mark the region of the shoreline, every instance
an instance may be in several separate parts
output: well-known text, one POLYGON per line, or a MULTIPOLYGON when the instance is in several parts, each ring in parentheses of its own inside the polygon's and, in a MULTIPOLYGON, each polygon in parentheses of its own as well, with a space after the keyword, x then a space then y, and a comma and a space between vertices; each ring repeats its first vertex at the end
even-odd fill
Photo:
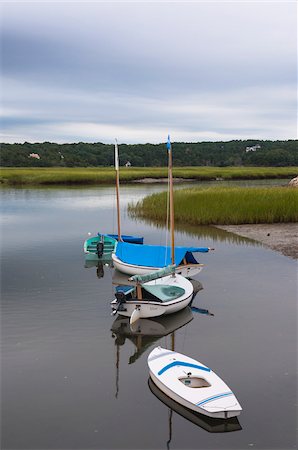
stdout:
POLYGON ((232 225, 216 225, 215 227, 231 233, 239 235, 259 242, 266 247, 281 253, 285 256, 289 257, 293 259, 298 259, 298 223, 275 223, 273 224, 254 224, 232 225))

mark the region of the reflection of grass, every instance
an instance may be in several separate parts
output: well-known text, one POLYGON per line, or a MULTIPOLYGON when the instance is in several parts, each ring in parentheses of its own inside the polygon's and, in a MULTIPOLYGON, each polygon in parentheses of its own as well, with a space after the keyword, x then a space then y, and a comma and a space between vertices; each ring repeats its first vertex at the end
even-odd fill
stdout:
MULTIPOLYGON (((298 221, 298 191, 294 188, 283 187, 261 188, 246 188, 212 187, 214 188, 202 189, 197 188, 187 189, 183 189, 175 191, 175 222, 179 224, 204 225, 215 224, 271 223, 278 222, 294 222, 298 221)), ((130 213, 139 217, 161 221, 165 221, 166 213, 166 193, 160 193, 151 195, 138 202, 136 205, 129 205, 129 209, 130 213)))
MULTIPOLYGON (((115 172, 113 167, 100 167, 98 168, 2 168, 1 173, 0 182, 12 185, 44 185, 67 184, 77 184, 82 185, 115 183, 115 172)), ((248 167, 244 168, 230 167, 221 168, 215 167, 201 167, 182 167, 174 168, 173 173, 174 177, 199 180, 210 180, 218 178, 227 180, 244 179, 289 178, 297 174, 298 167, 248 167)), ((121 167, 120 174, 121 182, 130 182, 144 178, 163 178, 167 177, 167 168, 129 168, 121 167)))

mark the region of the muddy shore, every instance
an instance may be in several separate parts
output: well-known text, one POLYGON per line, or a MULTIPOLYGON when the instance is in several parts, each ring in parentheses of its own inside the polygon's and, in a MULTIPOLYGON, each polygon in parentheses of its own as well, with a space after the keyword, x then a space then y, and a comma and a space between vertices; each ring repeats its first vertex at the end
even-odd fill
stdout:
POLYGON ((265 246, 271 249, 279 252, 286 256, 294 259, 298 259, 298 223, 279 223, 277 224, 253 224, 217 226, 217 228, 260 242, 265 246))

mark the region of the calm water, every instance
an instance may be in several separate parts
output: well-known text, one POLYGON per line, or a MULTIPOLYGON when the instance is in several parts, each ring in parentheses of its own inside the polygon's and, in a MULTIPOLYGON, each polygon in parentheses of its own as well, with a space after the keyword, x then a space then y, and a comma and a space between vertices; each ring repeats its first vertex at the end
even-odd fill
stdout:
MULTIPOLYGON (((200 260, 207 265, 197 277, 203 288, 196 296, 193 305, 210 311, 214 317, 186 310, 179 315, 145 323, 138 336, 131 335, 126 321, 111 317, 109 303, 113 298, 113 270, 108 267, 86 267, 82 247, 88 232, 116 232, 115 198, 113 188, 100 187, 87 189, 2 189, 2 292, 1 407, 2 449, 276 449, 295 448, 296 441, 297 293, 296 262, 256 243, 210 228, 200 228, 176 232, 177 244, 216 247, 216 252, 201 255, 200 260), (236 394, 243 408, 237 427, 230 425, 231 432, 217 433, 224 429, 199 417, 196 424, 169 409, 148 387, 147 355, 157 345, 171 347, 173 334, 176 350, 191 356, 209 366, 221 376, 236 394)), ((121 189, 122 213, 122 232, 143 235, 147 243, 164 243, 164 230, 148 224, 130 220, 125 211, 126 202, 139 199, 148 192, 159 190, 160 186, 132 186, 121 189)))

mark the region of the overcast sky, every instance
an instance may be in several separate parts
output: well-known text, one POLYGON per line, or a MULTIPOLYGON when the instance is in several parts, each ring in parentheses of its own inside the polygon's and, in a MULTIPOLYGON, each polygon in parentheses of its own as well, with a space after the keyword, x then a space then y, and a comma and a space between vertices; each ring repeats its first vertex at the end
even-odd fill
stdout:
POLYGON ((114 138, 127 143, 164 142, 170 132, 172 140, 186 142, 243 139, 297 139, 296 117, 297 61, 296 45, 297 37, 297 2, 278 1, 182 2, 70 2, 1 2, 1 37, 3 54, 1 68, 2 90, 2 119, 1 142, 114 142, 114 138))

